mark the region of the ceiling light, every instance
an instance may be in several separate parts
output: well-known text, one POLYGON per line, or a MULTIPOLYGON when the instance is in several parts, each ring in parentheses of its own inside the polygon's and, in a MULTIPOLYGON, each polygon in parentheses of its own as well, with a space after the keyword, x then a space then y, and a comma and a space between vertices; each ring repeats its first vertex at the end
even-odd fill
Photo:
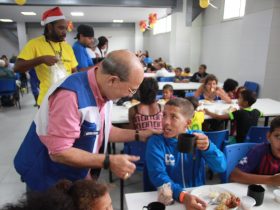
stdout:
POLYGON ((71 15, 74 16, 84 16, 84 13, 82 12, 71 12, 71 15))
POLYGON ((21 12, 22 15, 31 16, 35 16, 37 14, 34 12, 21 12))
POLYGON ((0 19, 1 22, 13 22, 13 20, 9 19, 0 19))
POLYGON ((123 23, 125 21, 116 19, 112 21, 115 23, 123 23))

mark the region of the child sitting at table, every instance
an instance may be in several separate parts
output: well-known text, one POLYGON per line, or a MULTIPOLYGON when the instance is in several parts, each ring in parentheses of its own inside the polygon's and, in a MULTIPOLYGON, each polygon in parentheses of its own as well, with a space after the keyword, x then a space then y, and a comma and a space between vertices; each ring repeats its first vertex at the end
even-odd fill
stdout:
POLYGON ((265 184, 277 186, 280 186, 280 115, 272 120, 270 127, 270 130, 267 135, 268 142, 260 144, 258 144, 251 149, 245 157, 241 159, 239 163, 233 171, 230 176, 230 180, 236 182, 247 184, 265 184))
POLYGON ((162 95, 163 93, 163 98, 158 101, 158 103, 163 105, 171 99, 176 97, 172 94, 174 94, 173 86, 171 84, 167 84, 163 86, 162 95))
POLYGON ((191 71, 189 67, 185 67, 184 70, 181 75, 184 77, 190 77, 191 75, 191 71))
POLYGON ((175 76, 173 81, 177 83, 185 83, 189 81, 183 77, 182 74, 182 68, 178 67, 173 71, 175 72, 175 76))
POLYGON ((205 185, 205 161, 212 170, 219 173, 225 171, 226 167, 225 155, 212 143, 209 141, 208 137, 200 132, 189 130, 194 111, 193 105, 186 99, 180 98, 176 98, 168 101, 164 107, 162 125, 163 123, 163 134, 159 135, 154 135, 149 138, 146 149, 146 164, 149 180, 154 187, 157 188, 167 183, 171 183, 171 188, 173 192, 173 198, 181 202, 184 202, 188 209, 205 207, 207 204, 197 197, 185 192, 184 188, 205 185), (195 155, 180 153, 177 148, 178 136, 181 133, 185 133, 187 129, 187 133, 192 133, 197 137, 196 144, 195 155))
POLYGON ((234 121, 234 129, 236 133, 235 139, 232 139, 233 143, 235 142, 240 143, 244 142, 245 139, 249 129, 252 126, 257 126, 259 117, 263 116, 262 115, 262 114, 259 110, 251 108, 251 107, 256 101, 256 97, 254 93, 252 91, 248 90, 243 90, 240 94, 238 100, 238 104, 240 108, 240 110, 231 111, 227 114, 219 115, 209 111, 209 110, 205 109, 205 113, 215 119, 228 120, 228 119, 234 121))
POLYGON ((205 116, 204 111, 202 110, 197 110, 198 105, 199 107, 199 102, 197 98, 193 96, 192 97, 188 97, 185 99, 187 99, 191 102, 194 107, 194 115, 192 119, 191 130, 198 130, 202 131, 202 123, 204 122, 205 116))

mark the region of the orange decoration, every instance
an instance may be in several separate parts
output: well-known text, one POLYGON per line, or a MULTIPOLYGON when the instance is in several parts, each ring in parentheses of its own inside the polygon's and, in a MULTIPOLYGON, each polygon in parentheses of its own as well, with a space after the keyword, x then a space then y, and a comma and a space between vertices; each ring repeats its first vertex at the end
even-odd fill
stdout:
POLYGON ((68 21, 67 24, 67 31, 70 32, 73 30, 74 26, 73 27, 73 22, 72 21, 68 21))
POLYGON ((141 32, 144 32, 145 31, 147 27, 146 20, 141 20, 139 23, 140 28, 141 32))

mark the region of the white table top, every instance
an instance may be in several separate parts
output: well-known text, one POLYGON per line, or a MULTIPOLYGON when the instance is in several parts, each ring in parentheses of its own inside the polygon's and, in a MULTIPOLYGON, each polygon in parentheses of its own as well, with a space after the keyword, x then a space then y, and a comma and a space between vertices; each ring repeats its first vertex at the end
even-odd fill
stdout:
MULTIPOLYGON (((265 117, 273 116, 277 116, 280 115, 280 102, 272 99, 264 98, 258 99, 256 103, 251 107, 256 108, 262 112, 265 117)), ((128 107, 123 106, 119 106, 113 105, 112 116, 112 122, 113 124, 117 124, 128 123, 128 107)), ((226 104, 222 101, 218 101, 212 104, 204 104, 203 106, 213 112, 217 113, 218 114, 222 114, 226 112, 230 106, 237 106, 236 103, 230 104, 226 104)), ((210 119, 210 117, 206 115, 204 119, 210 119)))
POLYGON ((182 83, 166 82, 158 82, 159 88, 159 90, 162 90, 164 85, 168 84, 172 85, 174 90, 196 90, 200 87, 201 83, 190 82, 186 83, 182 83))
MULTIPOLYGON (((143 192, 139 193, 133 193, 125 194, 125 197, 128 210, 141 210, 143 206, 145 206, 151 202, 156 201, 157 201, 157 192, 143 192)), ((256 209, 257 210, 276 210, 280 209, 280 203, 277 203, 274 199, 273 190, 277 188, 273 187, 263 185, 266 190, 264 200, 262 205, 257 207, 253 207, 252 210, 256 209)), ((211 185, 221 187, 233 193, 237 196, 241 198, 242 196, 246 196, 247 192, 247 185, 240 184, 236 183, 226 183, 228 184, 223 184, 211 185)), ((181 204, 177 202, 174 204, 166 207, 166 210, 185 210, 185 207, 181 204)))

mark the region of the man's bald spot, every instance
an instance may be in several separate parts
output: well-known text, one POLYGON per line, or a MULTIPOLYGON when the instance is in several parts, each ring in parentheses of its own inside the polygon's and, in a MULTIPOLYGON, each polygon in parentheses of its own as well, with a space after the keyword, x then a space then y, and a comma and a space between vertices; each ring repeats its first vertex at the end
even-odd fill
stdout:
POLYGON ((127 50, 118 50, 110 53, 109 53, 103 61, 103 65, 105 73, 115 75, 115 73, 123 80, 127 80, 131 72, 131 70, 133 74, 142 73, 144 72, 143 67, 139 60, 134 53, 131 52, 127 50))

